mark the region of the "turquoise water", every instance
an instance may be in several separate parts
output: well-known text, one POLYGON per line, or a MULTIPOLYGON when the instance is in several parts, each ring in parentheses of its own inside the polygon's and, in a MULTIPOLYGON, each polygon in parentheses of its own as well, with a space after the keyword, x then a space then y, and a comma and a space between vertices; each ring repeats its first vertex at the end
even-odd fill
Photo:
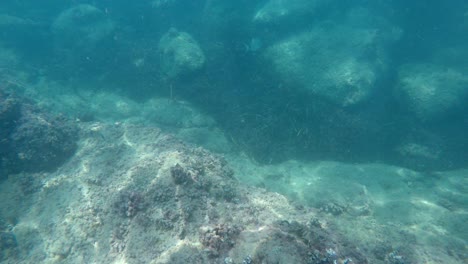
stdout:
MULTIPOLYGON (((467 260, 468 94, 468 4, 461 0, 446 1, 280 0, 205 0, 89 1, 23 1, 3 0, 0 4, 0 115, 0 180, 3 202, 0 211, 0 261, 7 263, 30 263, 37 251, 48 250, 45 242, 24 246, 28 236, 21 226, 44 216, 25 213, 40 209, 34 205, 42 189, 31 179, 38 178, 43 186, 74 168, 85 167, 86 148, 92 137, 83 126, 103 134, 102 142, 108 142, 106 125, 155 127, 184 141, 224 156, 240 183, 283 194, 292 202, 315 209, 331 219, 338 230, 359 247, 388 243, 394 246, 374 248, 376 263, 462 263, 467 260), (32 185, 32 195, 14 196, 13 186, 32 185), (408 237, 417 241, 417 248, 403 253, 408 237), (25 121, 41 119, 49 125, 40 128, 25 121), (370 225, 380 235, 373 237, 366 233, 370 225), (28 107, 16 107, 17 100, 28 107)), ((40 262, 81 263, 72 257, 51 257, 49 252, 40 262)), ((31 228, 29 232, 39 232, 43 241, 58 235, 31 228)), ((97 258, 83 262, 121 263, 116 260, 97 258)), ((134 141, 135 152, 146 157, 137 147, 142 142, 134 141)), ((79 252, 76 244, 71 252, 79 252)), ((61 216, 53 221, 63 222, 61 216)))

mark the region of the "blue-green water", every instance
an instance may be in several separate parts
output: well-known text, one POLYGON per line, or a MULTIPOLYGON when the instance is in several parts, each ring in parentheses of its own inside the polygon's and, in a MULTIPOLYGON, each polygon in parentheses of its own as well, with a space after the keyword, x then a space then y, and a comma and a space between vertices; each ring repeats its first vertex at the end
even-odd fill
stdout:
MULTIPOLYGON (((402 261, 392 246, 372 250, 378 263, 462 263, 467 260, 468 98, 468 4, 461 0, 446 1, 284 0, 204 0, 86 1, 23 1, 3 0, 0 4, 0 178, 3 190, 12 190, 9 186, 33 185, 31 178, 40 177, 42 184, 73 167, 68 161, 78 160, 76 167, 87 167, 79 160, 93 134, 83 132, 86 125, 93 131, 101 131, 101 125, 134 125, 144 127, 156 127, 185 141, 225 156, 240 182, 283 194, 292 201, 332 216, 343 236, 356 238, 356 247, 390 241, 404 248, 405 236, 390 232, 385 238, 386 229, 392 226, 419 242, 419 246, 402 261), (363 235, 370 223, 384 226, 377 241, 363 235), (46 120, 47 125, 30 124, 28 120, 46 120), (361 226, 355 231, 348 226, 361 226)), ((4 203, 0 212, 0 261, 7 263, 26 263, 35 258, 34 243, 26 247, 21 239, 15 237, 15 227, 34 220, 25 212, 34 207, 36 196, 15 196, 9 192, 2 192, 4 203), (14 204, 23 209, 14 212, 14 204)), ((45 262, 81 263, 72 255, 52 257, 38 258, 45 262)), ((118 263, 116 259, 86 258, 83 263, 118 263)), ((54 236, 34 229, 45 241, 54 236)), ((76 240, 72 252, 79 252, 76 240)), ((107 142, 106 132, 102 132, 102 140, 107 142)), ((36 248, 49 248, 38 242, 36 248)))

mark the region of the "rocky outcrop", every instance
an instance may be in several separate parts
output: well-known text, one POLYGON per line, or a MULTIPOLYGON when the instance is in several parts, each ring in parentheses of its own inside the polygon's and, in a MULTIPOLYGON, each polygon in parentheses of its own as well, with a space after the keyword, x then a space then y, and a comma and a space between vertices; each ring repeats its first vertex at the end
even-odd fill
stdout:
POLYGON ((94 6, 86 4, 81 4, 65 10, 59 14, 52 24, 52 32, 55 38, 55 43, 61 48, 69 48, 92 49, 100 42, 110 37, 115 28, 114 24, 106 15, 103 11, 94 6))
POLYGON ((399 38, 399 29, 391 29, 386 22, 376 19, 379 23, 367 24, 361 20, 368 20, 370 15, 368 10, 362 9, 357 9, 349 12, 346 20, 341 24, 334 24, 324 23, 316 26, 311 30, 294 35, 271 45, 265 52, 266 59, 272 63, 281 80, 288 84, 311 93, 315 96, 324 98, 342 107, 356 105, 369 99, 377 87, 377 82, 385 74, 387 56, 387 52, 385 48, 399 38))
POLYGON ((171 28, 161 39, 159 43, 159 50, 162 56, 161 57, 162 69, 163 73, 172 78, 191 74, 201 69, 205 62, 205 55, 195 39, 192 36, 185 32, 180 32, 173 28, 171 28))
POLYGON ((64 117, 45 113, 23 98, 13 95, 4 89, 0 89, 0 172, 1 178, 13 173, 24 172, 35 172, 55 169, 71 156, 75 152, 77 139, 76 126, 64 117))
POLYGON ((451 115, 462 112, 468 101, 468 78, 463 69, 434 64, 408 64, 402 66, 399 71, 399 78, 396 91, 399 101, 404 107, 421 121, 436 121, 446 118, 451 115))
POLYGON ((292 0, 288 1, 284 0, 269 0, 262 6, 258 9, 254 16, 253 21, 259 23, 276 23, 280 20, 303 15, 313 14, 316 8, 328 0, 292 0))
MULTIPOLYGON (((119 124, 81 123, 82 140, 76 155, 56 172, 40 174, 41 185, 32 192, 24 193, 18 191, 9 194, 11 199, 2 199, 1 216, 20 219, 38 219, 37 224, 21 220, 15 224, 14 233, 16 240, 14 251, 9 260, 16 263, 46 262, 61 260, 70 263, 114 263, 118 262, 151 263, 269 263, 274 260, 278 263, 347 263, 348 257, 357 263, 366 263, 366 256, 348 243, 323 219, 313 209, 292 205, 284 196, 240 184, 233 176, 233 172, 224 159, 203 149, 189 146, 156 128, 152 128, 119 124), (15 197, 26 200, 35 199, 30 208, 2 209, 11 207, 15 197), (51 231, 50 223, 56 223, 51 231)), ((16 187, 22 180, 15 180, 8 183, 16 187)), ((18 176, 27 178, 27 173, 18 176)))

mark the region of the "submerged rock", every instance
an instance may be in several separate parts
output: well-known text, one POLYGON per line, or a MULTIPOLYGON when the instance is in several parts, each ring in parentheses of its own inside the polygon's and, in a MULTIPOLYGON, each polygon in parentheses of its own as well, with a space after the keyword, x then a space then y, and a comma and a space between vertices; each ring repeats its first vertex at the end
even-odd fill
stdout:
POLYGON ((165 74, 170 77, 175 77, 193 73, 202 68, 205 62, 205 56, 197 41, 189 34, 185 32, 180 32, 173 28, 171 28, 161 39, 159 43, 159 50, 162 56, 162 69, 165 74))
POLYGON ((268 23, 275 23, 284 18, 294 16, 303 15, 309 13, 313 13, 316 7, 324 2, 328 1, 326 0, 269 0, 256 12, 253 19, 255 22, 268 23))
MULTIPOLYGON (((365 263, 366 258, 348 244, 340 243, 344 240, 333 228, 323 225, 317 219, 312 225, 310 220, 319 217, 312 208, 298 208, 283 196, 240 184, 233 176, 233 172, 224 159, 201 148, 194 148, 155 128, 97 123, 80 123, 82 140, 77 154, 58 171, 43 175, 44 186, 38 195, 45 198, 30 204, 31 208, 17 219, 28 219, 17 223, 15 229, 18 240, 18 254, 10 259, 16 263, 29 263, 33 260, 41 257, 43 262, 65 259, 67 263, 113 263, 130 259, 139 263, 219 263, 269 263, 274 260, 278 263, 310 263, 311 253, 323 258, 331 248, 336 254, 335 260, 351 257, 358 263, 365 263), (31 225, 29 219, 40 219, 39 224, 31 225), (39 240, 35 236, 36 232, 43 234, 39 240), (50 223, 54 223, 54 229, 50 230, 50 223), (27 242, 36 239, 34 244, 27 242)), ((13 199, 1 199, 2 208, 7 208, 13 199)))
POLYGON ((103 11, 94 6, 86 4, 82 4, 70 8, 60 13, 53 23, 52 28, 56 43, 61 47, 72 48, 70 47, 89 48, 93 47, 98 43, 103 40, 110 37, 115 27, 114 23, 109 19, 103 11))
POLYGON ((349 106, 358 104, 368 99, 376 88, 376 83, 382 76, 385 70, 386 53, 385 48, 399 38, 399 31, 388 26, 385 21, 380 21, 372 26, 361 21, 373 19, 367 10, 359 9, 350 12, 347 19, 341 24, 322 24, 315 27, 311 30, 300 33, 278 42, 267 49, 265 53, 266 60, 273 63, 274 70, 285 83, 310 92, 314 95, 328 100, 340 106, 349 106))
POLYGON ((57 116, 43 112, 31 103, 22 98, 15 96, 0 88, 0 134, 1 138, 0 147, 0 174, 2 177, 12 173, 16 173, 24 171, 31 172, 36 172, 44 170, 52 170, 56 168, 60 165, 73 154, 76 147, 77 136, 76 129, 72 123, 64 117, 57 116))
POLYGON ((402 66, 399 71, 399 80, 396 90, 397 96, 401 104, 418 118, 422 121, 428 121, 441 120, 451 114, 462 111, 468 100, 468 78, 463 70, 432 64, 408 64, 402 66))

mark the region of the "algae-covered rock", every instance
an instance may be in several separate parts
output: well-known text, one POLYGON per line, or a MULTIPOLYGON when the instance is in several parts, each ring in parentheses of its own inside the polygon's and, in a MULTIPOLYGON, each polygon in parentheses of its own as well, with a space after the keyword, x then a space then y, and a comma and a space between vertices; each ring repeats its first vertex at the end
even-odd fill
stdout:
POLYGON ((362 20, 370 20, 374 17, 366 10, 358 9, 350 12, 343 24, 330 24, 326 23, 316 26, 310 30, 293 35, 274 44, 265 51, 265 58, 273 64, 273 69, 278 75, 280 79, 289 85, 310 92, 314 95, 325 99, 340 106, 349 106, 358 104, 367 100, 375 90, 377 81, 381 78, 385 71, 387 58, 387 47, 399 37, 399 31, 388 26, 385 21, 376 20, 380 23, 369 24, 363 23, 362 20))
MULTIPOLYGON (((345 54, 339 54, 327 48, 325 44, 333 36, 321 35, 325 32, 315 31, 317 32, 306 32, 276 44, 268 49, 266 54, 267 58, 273 61, 274 70, 278 72, 283 81, 291 85, 297 86, 311 92, 315 95, 323 97, 341 106, 346 106, 358 103, 368 98, 373 89, 376 79, 377 72, 372 63, 364 60, 357 59, 346 51, 342 50, 345 54)), ((345 43, 345 38, 341 40, 345 43)))
POLYGON ((254 16, 254 21, 262 23, 273 23, 277 22, 282 19, 288 17, 301 15, 315 12, 316 7, 327 0, 269 0, 262 6, 258 10, 254 16))
POLYGON ((73 154, 76 147, 77 135, 74 125, 67 118, 46 113, 25 99, 18 96, 13 95, 5 89, 0 89, 0 134, 1 138, 0 145, 0 178, 4 177, 11 173, 17 173, 22 171, 35 172, 45 170, 53 170, 73 154))
POLYGON ((55 38, 56 43, 62 47, 67 46, 68 48, 73 47, 78 47, 82 48, 95 46, 99 42, 109 37, 114 30, 115 27, 113 22, 107 17, 106 13, 94 6, 86 4, 81 4, 67 9, 60 13, 53 23, 52 28, 55 38))
POLYGON ((448 115, 461 110, 465 107, 468 100, 468 78, 463 70, 432 64, 408 64, 402 66, 399 71, 399 81, 396 89, 397 96, 401 104, 422 121, 440 120, 448 115))
POLYGON ((205 56, 197 41, 192 36, 185 32, 180 32, 173 28, 171 28, 161 39, 159 45, 159 50, 162 56, 162 69, 164 73, 170 77, 175 77, 181 75, 185 75, 193 73, 202 68, 205 62, 205 56))

